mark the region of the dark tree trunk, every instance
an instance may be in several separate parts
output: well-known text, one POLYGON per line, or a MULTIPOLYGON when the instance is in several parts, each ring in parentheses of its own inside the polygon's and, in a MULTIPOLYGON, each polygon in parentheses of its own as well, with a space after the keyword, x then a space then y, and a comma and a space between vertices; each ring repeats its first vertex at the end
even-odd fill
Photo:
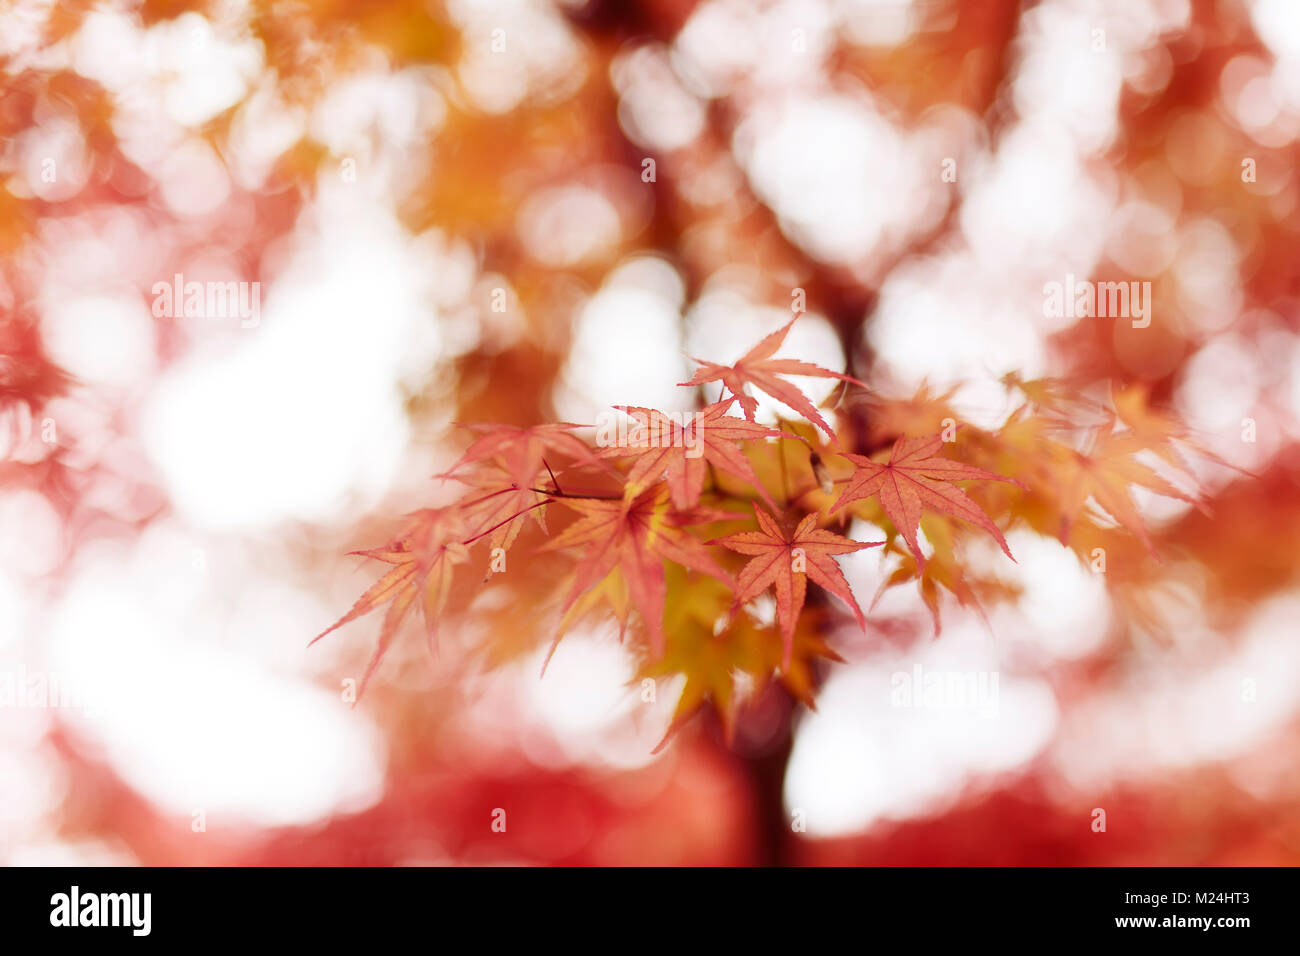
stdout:
POLYGON ((779 742, 765 753, 742 758, 751 781, 751 789, 756 826, 755 864, 762 866, 786 865, 791 862, 794 836, 791 827, 791 819, 785 812, 783 797, 785 775, 792 744, 791 724, 792 712, 786 712, 779 742))

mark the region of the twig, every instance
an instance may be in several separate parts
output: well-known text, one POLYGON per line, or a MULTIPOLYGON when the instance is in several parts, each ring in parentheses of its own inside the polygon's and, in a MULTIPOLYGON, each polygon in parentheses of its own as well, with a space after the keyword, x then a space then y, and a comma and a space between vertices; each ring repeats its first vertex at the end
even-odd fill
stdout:
POLYGON ((556 492, 561 494, 563 493, 558 481, 547 460, 543 457, 543 462, 546 467, 556 492))

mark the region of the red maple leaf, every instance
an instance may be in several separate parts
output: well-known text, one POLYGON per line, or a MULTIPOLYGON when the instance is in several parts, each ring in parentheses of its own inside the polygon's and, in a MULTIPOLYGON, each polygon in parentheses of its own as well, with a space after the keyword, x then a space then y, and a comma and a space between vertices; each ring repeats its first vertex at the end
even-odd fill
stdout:
POLYGON ((394 566, 360 597, 346 614, 310 642, 314 643, 333 631, 385 604, 389 603, 376 648, 362 679, 357 696, 359 700, 406 616, 416 601, 421 599, 427 638, 431 647, 436 635, 437 619, 446 602, 452 578, 452 567, 468 559, 468 548, 461 538, 464 526, 458 511, 452 508, 422 510, 414 514, 412 523, 403 534, 382 548, 353 552, 394 566))
POLYGON ((490 548, 511 548, 528 515, 545 531, 546 525, 543 511, 534 507, 546 500, 543 486, 550 483, 560 490, 546 454, 558 454, 585 464, 596 464, 609 469, 572 430, 583 426, 566 423, 553 423, 524 428, 497 424, 476 424, 463 426, 480 434, 456 464, 439 478, 450 478, 488 493, 464 499, 458 506, 467 519, 467 530, 472 534, 491 529, 490 548))
POLYGON ((922 511, 927 510, 955 516, 983 528, 996 539, 1005 553, 1014 560, 1001 532, 977 504, 952 482, 964 480, 983 480, 1020 483, 967 464, 933 456, 943 444, 942 436, 910 438, 901 435, 895 442, 888 462, 883 464, 862 456, 850 454, 844 456, 858 467, 830 513, 835 513, 854 501, 875 496, 887 516, 904 538, 920 567, 924 568, 924 560, 916 536, 922 511))
POLYGON ((854 612, 860 625, 865 629, 865 620, 847 581, 832 557, 880 545, 885 542, 857 542, 827 530, 816 528, 817 514, 806 515, 792 532, 782 526, 774 517, 755 505, 754 511, 760 530, 735 534, 711 542, 753 558, 738 575, 735 604, 742 604, 761 594, 770 585, 774 587, 783 642, 783 669, 789 666, 794 641, 795 627, 806 597, 806 576, 844 601, 854 612))
POLYGON ((714 559, 703 542, 684 529, 689 525, 735 518, 733 514, 712 509, 672 510, 667 487, 661 484, 633 498, 616 500, 569 497, 555 499, 579 513, 581 518, 543 546, 543 551, 580 547, 584 550, 576 569, 574 582, 563 610, 567 611, 582 594, 592 588, 616 568, 621 569, 631 597, 646 624, 651 648, 656 658, 664 652, 663 609, 666 590, 663 563, 665 559, 733 584, 731 576, 714 559))
POLYGON ((694 507, 700 500, 709 463, 750 484, 771 507, 775 505, 748 460, 734 442, 770 437, 795 437, 758 424, 725 415, 734 401, 734 397, 707 406, 699 413, 687 413, 681 422, 659 410, 629 406, 613 406, 633 417, 636 425, 622 445, 605 448, 600 457, 622 457, 636 454, 636 460, 626 480, 625 493, 635 496, 665 475, 675 505, 679 510, 694 507))
POLYGON ((481 435, 471 444, 461 458, 445 475, 450 476, 464 466, 490 458, 496 457, 523 487, 529 485, 545 466, 544 459, 548 452, 559 453, 579 461, 590 462, 594 460, 593 451, 572 431, 583 426, 569 423, 549 423, 526 428, 497 424, 473 424, 462 426, 481 435))
POLYGON ((793 409, 820 428, 834 441, 834 432, 806 396, 792 384, 778 377, 782 375, 797 375, 838 379, 866 388, 860 380, 799 360, 770 358, 783 343, 795 319, 763 339, 731 367, 695 358, 701 367, 689 381, 680 384, 686 386, 696 386, 720 380, 740 403, 747 419, 754 422, 758 402, 745 392, 745 384, 749 383, 793 409))
POLYGON ((548 500, 547 492, 533 487, 531 482, 522 485, 501 466, 486 464, 456 479, 484 492, 480 494, 471 493, 455 504, 466 520, 466 530, 469 535, 490 534, 489 548, 510 549, 528 518, 534 519, 542 531, 546 533, 545 509, 537 507, 548 500))

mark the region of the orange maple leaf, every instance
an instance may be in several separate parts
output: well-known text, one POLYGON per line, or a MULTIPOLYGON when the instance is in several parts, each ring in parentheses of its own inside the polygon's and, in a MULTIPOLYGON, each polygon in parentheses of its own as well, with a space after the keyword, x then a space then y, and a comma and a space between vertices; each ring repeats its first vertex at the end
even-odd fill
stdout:
POLYGON ((633 498, 612 499, 565 497, 555 499, 579 513, 581 517, 540 549, 544 551, 575 547, 584 547, 564 609, 566 613, 580 596, 600 582, 616 568, 621 568, 630 595, 646 624, 651 648, 657 658, 664 649, 663 620, 665 589, 664 559, 733 584, 732 578, 714 559, 703 542, 684 529, 689 525, 735 518, 732 513, 702 508, 680 511, 672 510, 667 487, 661 484, 633 498))
POLYGON ((1088 511, 1090 501, 1139 539, 1153 559, 1159 558, 1131 491, 1137 486, 1163 496, 1182 500, 1208 513, 1200 495, 1200 484, 1183 451, 1232 470, 1241 471, 1211 451, 1171 414, 1151 406, 1148 385, 1135 385, 1112 389, 1111 408, 1087 400, 1071 397, 1062 384, 1051 380, 1020 381, 1011 376, 1004 379, 1019 388, 1035 404, 1061 416, 1066 421, 1081 408, 1101 423, 1091 426, 1083 450, 1033 433, 1045 431, 1041 421, 1023 416, 1003 427, 1004 435, 1012 426, 1031 438, 1033 450, 1042 460, 1040 490, 1054 492, 1054 503, 1059 512, 1058 538, 1068 546, 1075 522, 1088 511), (1154 469, 1153 464, 1163 464, 1165 471, 1188 487, 1182 490, 1154 469))
POLYGON ((697 505, 702 493, 708 463, 750 484, 771 507, 776 507, 749 461, 736 446, 734 442, 770 437, 795 437, 758 424, 724 414, 735 401, 734 397, 707 406, 699 413, 691 413, 682 421, 655 409, 627 406, 613 406, 634 418, 638 426, 623 445, 603 449, 600 457, 621 457, 636 455, 637 459, 626 480, 625 494, 635 496, 665 475, 675 506, 683 510, 697 505))
POLYGON ((777 618, 782 631, 783 649, 782 668, 789 667, 793 647, 796 623, 805 601, 807 577, 845 602, 854 612, 860 625, 865 631, 865 619, 852 593, 850 586, 832 557, 880 545, 885 542, 857 542, 827 530, 816 528, 817 515, 811 514, 804 517, 792 532, 782 527, 775 517, 755 505, 754 511, 760 530, 734 534, 711 542, 753 558, 738 575, 735 604, 742 604, 761 594, 770 585, 774 587, 777 604, 777 618))
POLYGON ((314 643, 338 628, 374 610, 385 603, 389 603, 376 648, 362 679, 357 696, 358 701, 412 606, 421 598, 427 638, 431 648, 436 635, 437 619, 446 602, 452 578, 452 567, 468 560, 468 547, 459 539, 465 526, 455 508, 423 509, 412 516, 414 520, 404 533, 382 548, 353 552, 394 566, 366 591, 346 614, 310 642, 314 643))
POLYGON ((1017 481, 956 461, 934 456, 943 444, 942 436, 913 438, 899 437, 894 444, 889 461, 882 464, 863 456, 848 454, 843 456, 856 465, 857 469, 830 513, 835 513, 854 501, 875 496, 885 513, 905 540, 922 569, 926 561, 915 538, 922 511, 927 510, 955 516, 986 530, 996 539, 1004 552, 1014 561, 1003 534, 977 504, 952 482, 966 480, 984 480, 1008 482, 1019 485, 1017 481))
MULTIPOLYGON (((655 751, 662 751, 688 720, 710 701, 721 722, 726 743, 733 744, 742 706, 760 693, 778 673, 782 651, 773 628, 758 625, 748 613, 727 614, 734 598, 730 589, 715 580, 704 579, 684 587, 685 571, 670 565, 668 582, 670 598, 665 611, 666 652, 660 660, 644 662, 637 677, 656 679, 678 675, 685 679, 671 722, 655 751)), ((814 709, 815 663, 817 658, 843 663, 843 659, 822 640, 820 615, 807 610, 799 617, 790 664, 779 670, 778 679, 795 698, 814 709)))
POLYGON ((695 358, 701 367, 689 381, 680 384, 684 386, 696 386, 720 380, 740 403, 747 419, 754 422, 758 402, 745 392, 745 384, 749 383, 793 409, 820 428, 834 441, 834 432, 806 396, 792 384, 778 377, 782 375, 797 375, 838 379, 866 388, 865 384, 854 378, 799 360, 770 358, 783 343, 795 319, 763 339, 731 367, 695 358))
POLYGON ((1109 424, 1098 429, 1088 454, 1071 451, 1062 469, 1061 496, 1062 521, 1059 536, 1062 544, 1068 544, 1074 521, 1084 510, 1090 498, 1121 525, 1136 535, 1151 555, 1156 557, 1156 550, 1129 487, 1142 487, 1161 495, 1202 507, 1198 499, 1179 489, 1137 458, 1140 453, 1153 451, 1147 441, 1132 433, 1114 434, 1109 424))

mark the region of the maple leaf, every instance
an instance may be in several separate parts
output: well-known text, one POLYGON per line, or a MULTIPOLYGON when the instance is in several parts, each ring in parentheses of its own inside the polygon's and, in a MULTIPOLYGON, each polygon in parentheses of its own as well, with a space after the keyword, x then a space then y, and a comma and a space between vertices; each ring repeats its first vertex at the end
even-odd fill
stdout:
POLYGON ((1195 436, 1172 415, 1150 407, 1148 387, 1140 384, 1112 390, 1112 409, 1088 400, 1071 398, 1058 382, 1050 380, 1013 381, 1035 404, 1074 418, 1080 409, 1099 423, 1088 427, 1089 437, 1084 451, 1046 436, 1044 422, 1024 415, 1015 416, 1003 427, 1000 439, 1013 445, 1022 467, 1036 468, 1056 525, 1040 522, 1046 533, 1055 533, 1063 544, 1070 545, 1074 529, 1090 500, 1122 527, 1133 533, 1152 557, 1157 555, 1130 489, 1135 486, 1192 504, 1205 511, 1196 494, 1182 491, 1139 457, 1146 456, 1153 463, 1162 462, 1195 490, 1199 484, 1183 453, 1184 449, 1208 461, 1239 471, 1196 440, 1195 436))
POLYGON ((531 487, 531 482, 522 485, 500 466, 486 466, 476 473, 455 479, 487 492, 485 494, 468 496, 455 505, 466 519, 468 533, 490 533, 489 548, 510 549, 527 520, 533 519, 542 530, 546 531, 545 509, 536 506, 548 500, 547 494, 531 487))
POLYGON ((935 515, 926 525, 926 534, 933 548, 932 556, 921 567, 915 555, 897 546, 897 536, 892 536, 886 548, 901 555, 898 567, 881 583, 872 601, 873 609, 888 589, 915 580, 922 600, 930 612, 935 636, 941 634, 940 588, 945 589, 956 598, 960 606, 974 610, 987 624, 988 620, 984 605, 986 600, 1007 601, 1020 594, 1019 588, 999 578, 978 574, 960 563, 956 552, 953 522, 935 515))
POLYGON ((492 529, 489 547, 510 549, 529 516, 545 531, 546 525, 543 511, 534 507, 546 499, 546 492, 537 489, 549 480, 559 490, 558 482, 546 458, 547 452, 558 453, 584 464, 596 464, 608 470, 608 466, 598 460, 593 451, 571 431, 582 426, 569 423, 552 423, 523 428, 497 424, 478 424, 463 426, 481 434, 469 447, 459 461, 446 472, 435 477, 455 480, 489 493, 460 503, 461 510, 471 521, 471 530, 492 529))
POLYGON ((453 566, 468 561, 468 549, 460 539, 464 531, 463 521, 455 508, 424 509, 412 515, 413 521, 404 533, 383 547, 354 553, 394 566, 361 596, 347 613, 309 643, 314 643, 340 627, 384 605, 389 604, 375 650, 364 674, 357 695, 358 702, 409 611, 420 599, 430 648, 435 640, 438 617, 445 605, 451 584, 453 566))
POLYGON ((848 454, 842 456, 855 464, 857 469, 832 509, 835 513, 854 501, 875 495, 886 515, 902 535, 921 569, 926 562, 915 537, 922 511, 927 510, 955 516, 986 530, 995 538, 1008 557, 1014 559, 1001 532, 977 504, 952 482, 966 480, 987 480, 1021 484, 1016 481, 961 462, 934 456, 943 444, 942 436, 910 438, 901 435, 895 442, 888 463, 880 463, 863 456, 848 454))
POLYGON ((1221 466, 1251 477, 1256 477, 1246 470, 1232 464, 1211 450, 1171 414, 1152 408, 1149 402, 1149 387, 1145 385, 1132 385, 1124 388, 1113 390, 1112 399, 1116 416, 1136 437, 1144 442, 1148 450, 1187 475, 1192 476, 1192 469, 1179 450, 1180 444, 1196 455, 1221 466))
POLYGON ((1095 401, 1074 393, 1066 381, 1045 378, 1028 380, 1024 379, 1016 372, 1010 372, 1001 377, 1000 381, 1010 389, 1018 390, 1037 408, 1063 420, 1074 420, 1081 413, 1093 416, 1106 415, 1106 408, 1095 401))
POLYGON ((634 498, 608 499, 564 497, 555 499, 579 513, 581 518, 543 546, 543 551, 583 546, 585 550, 575 570, 575 579, 565 604, 566 614, 582 594, 598 584, 616 569, 621 570, 630 596, 645 621, 652 651, 657 657, 664 650, 663 613, 665 590, 664 559, 732 584, 732 578, 714 559, 703 542, 684 529, 689 525, 735 518, 732 513, 702 508, 674 512, 667 487, 661 484, 634 498))
POLYGON ((548 452, 557 452, 575 460, 589 463, 595 460, 592 450, 572 431, 583 426, 570 423, 547 423, 526 428, 497 424, 471 424, 462 426, 481 435, 466 450, 459 461, 441 477, 449 477, 464 466, 493 457, 498 458, 521 485, 528 486, 545 467, 545 457, 548 452))
POLYGON ((594 586, 575 599, 563 614, 560 625, 543 668, 543 672, 556 649, 561 638, 575 623, 584 617, 593 614, 602 606, 613 615, 619 626, 619 641, 624 641, 633 606, 631 595, 626 581, 620 569, 616 568, 594 586))
POLYGON ((726 416, 726 412, 735 401, 734 397, 707 406, 699 413, 685 413, 689 416, 684 422, 655 409, 627 406, 613 406, 634 418, 636 425, 623 445, 606 448, 600 453, 602 457, 624 457, 635 454, 637 459, 626 480, 625 494, 635 496, 665 475, 675 507, 686 510, 699 504, 709 463, 751 485, 769 506, 775 508, 775 504, 750 463, 734 442, 770 437, 794 437, 747 420, 726 416))
POLYGON ((778 375, 797 375, 838 379, 866 388, 865 384, 854 378, 799 360, 770 358, 783 343, 795 319, 763 339, 732 366, 728 366, 694 358, 701 367, 689 381, 680 384, 684 386, 697 386, 720 380, 740 403, 747 420, 754 421, 758 402, 745 392, 745 384, 750 384, 787 405, 818 426, 834 441, 834 432, 803 392, 778 375))
MULTIPOLYGON (((686 587, 682 569, 669 567, 669 600, 665 614, 666 652, 662 658, 643 663, 636 680, 681 674, 685 680, 668 729, 654 751, 659 753, 684 724, 707 703, 711 703, 722 724, 725 740, 732 743, 743 698, 737 685, 741 674, 749 679, 749 698, 763 690, 778 671, 782 654, 781 642, 774 629, 759 626, 748 613, 729 614, 733 593, 723 584, 707 577, 686 587)), ((813 709, 814 659, 819 657, 839 662, 844 661, 819 636, 817 615, 806 613, 800 616, 791 663, 779 673, 779 678, 792 695, 813 709)))
POLYGON ((1099 428, 1086 455, 1067 448, 1069 453, 1059 467, 1061 522, 1059 536, 1062 544, 1068 544, 1073 524, 1090 498, 1121 525, 1127 528, 1139 538, 1150 554, 1157 554, 1136 504, 1130 493, 1129 486, 1140 486, 1164 496, 1200 506, 1196 498, 1181 491, 1150 467, 1135 458, 1139 453, 1152 451, 1148 442, 1138 435, 1131 433, 1114 434, 1110 424, 1099 428))
POLYGON ((861 627, 865 630, 865 619, 853 596, 847 581, 832 557, 880 545, 885 542, 857 542, 827 530, 816 528, 817 514, 804 516, 792 532, 782 526, 775 517, 755 505, 754 512, 760 530, 734 534, 711 542, 753 558, 738 575, 735 603, 739 605, 751 600, 772 585, 776 593, 777 615, 783 638, 783 668, 790 663, 796 623, 805 601, 807 577, 845 602, 853 611, 861 627))

